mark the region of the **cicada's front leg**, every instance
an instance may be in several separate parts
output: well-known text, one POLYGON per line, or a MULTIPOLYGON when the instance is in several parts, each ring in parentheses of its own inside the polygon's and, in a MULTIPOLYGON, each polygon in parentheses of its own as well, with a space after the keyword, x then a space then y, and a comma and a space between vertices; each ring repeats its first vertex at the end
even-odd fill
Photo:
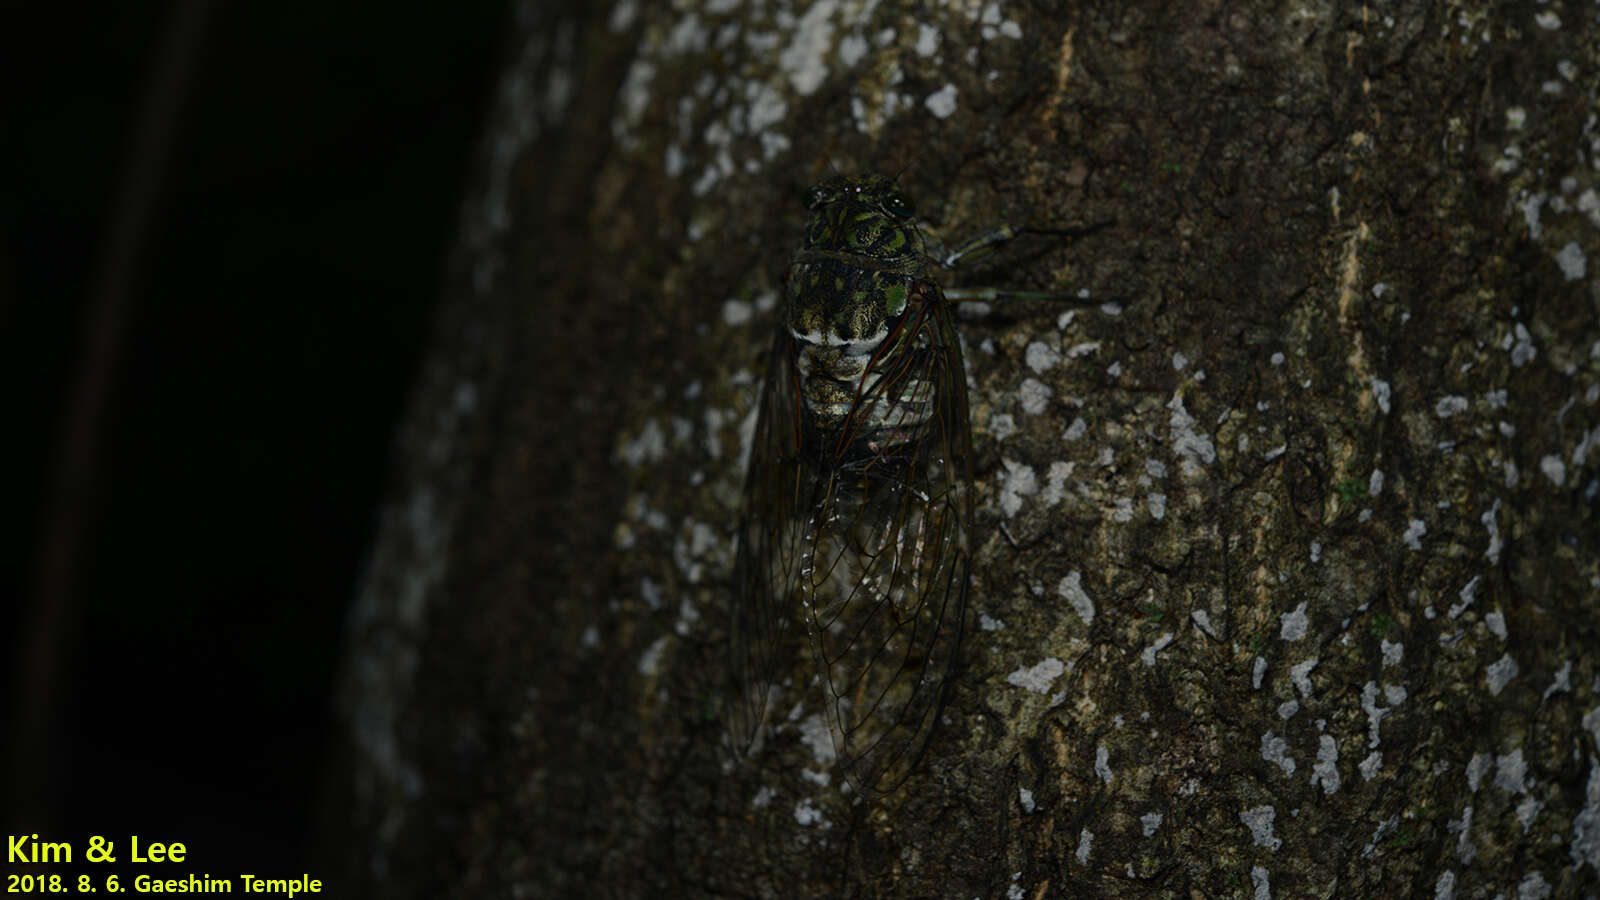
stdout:
MULTIPOLYGON (((936 250, 933 255, 944 267, 953 269, 987 255, 997 247, 1026 234, 1036 234, 1070 238, 1092 233, 1113 224, 1110 219, 1091 224, 1066 228, 1047 228, 1004 224, 972 237, 949 250, 936 250)), ((1007 290, 994 288, 946 288, 946 298, 957 301, 1034 300, 1080 303, 1086 303, 1086 298, 1064 293, 1007 290)))

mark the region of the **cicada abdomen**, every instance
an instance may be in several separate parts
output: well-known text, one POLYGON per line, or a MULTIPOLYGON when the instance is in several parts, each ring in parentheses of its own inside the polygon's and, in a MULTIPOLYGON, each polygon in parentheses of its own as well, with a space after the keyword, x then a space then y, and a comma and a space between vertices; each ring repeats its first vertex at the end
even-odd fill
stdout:
POLYGON ((822 685, 835 749, 849 782, 866 795, 891 791, 910 775, 936 722, 946 679, 960 642, 968 590, 971 450, 962 356, 945 295, 928 277, 929 262, 909 205, 889 178, 836 177, 813 188, 807 199, 812 215, 804 244, 789 267, 782 323, 774 340, 754 440, 740 527, 730 662, 735 695, 730 718, 735 747, 742 752, 757 739, 773 699, 775 677, 794 668, 787 650, 805 629, 812 674, 822 685))

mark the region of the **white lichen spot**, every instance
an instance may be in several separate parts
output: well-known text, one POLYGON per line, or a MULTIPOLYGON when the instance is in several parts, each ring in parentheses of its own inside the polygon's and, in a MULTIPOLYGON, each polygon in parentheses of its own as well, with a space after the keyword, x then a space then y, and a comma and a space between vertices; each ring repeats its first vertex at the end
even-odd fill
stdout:
POLYGON ((1210 464, 1215 460, 1216 452, 1213 442, 1207 434, 1196 431, 1193 427, 1195 420, 1187 411, 1181 394, 1175 394, 1166 407, 1170 410, 1169 425, 1174 452, 1179 456, 1181 471, 1190 478, 1199 474, 1201 464, 1210 464))
MULTIPOLYGON (((1590 452, 1600 446, 1600 425, 1584 433, 1571 453, 1570 460, 1574 467, 1582 467, 1585 463, 1590 452)), ((1588 403, 1594 403, 1600 396, 1596 396, 1600 389, 1600 385, 1593 385, 1590 390, 1591 398, 1588 403)))
POLYGON ((1494 663, 1486 667, 1486 680, 1491 694, 1497 696, 1504 688, 1506 684, 1518 674, 1518 666, 1514 659, 1507 653, 1494 663))
POLYGON ((787 104, 779 92, 772 86, 763 82, 751 82, 746 91, 749 108, 747 116, 747 128, 750 133, 760 133, 783 120, 787 112, 787 104))
POLYGON ((1361 698, 1361 707, 1368 717, 1369 721, 1369 748, 1376 748, 1380 741, 1379 733, 1381 721, 1392 712, 1391 708, 1377 706, 1377 700, 1379 693, 1376 683, 1369 680, 1363 687, 1361 698))
POLYGON ((1081 571, 1073 570, 1061 579, 1057 587, 1057 594, 1067 601, 1085 625, 1092 625, 1096 612, 1094 602, 1081 585, 1081 571))
POLYGON ((1157 493, 1153 493, 1147 496, 1147 506, 1153 519, 1160 520, 1164 519, 1167 507, 1167 498, 1165 494, 1157 493))
POLYGON ((1191 611, 1191 619, 1199 630, 1203 633, 1213 638, 1217 638, 1218 634, 1210 619, 1208 611, 1198 609, 1191 611))
POLYGON ((926 97, 924 101, 926 108, 938 118, 943 119, 953 114, 957 106, 957 88, 952 84, 947 83, 944 87, 926 97))
POLYGON ((1476 859, 1476 844, 1470 840, 1470 833, 1474 811, 1474 807, 1469 805, 1464 808, 1460 819, 1447 821, 1447 832, 1458 834, 1456 849, 1457 858, 1463 865, 1469 865, 1476 859))
POLYGON ((1597 748, 1600 748, 1600 705, 1588 711, 1582 718, 1581 723, 1583 728, 1588 731, 1597 748))
POLYGON ((1410 519, 1406 530, 1401 537, 1409 549, 1416 551, 1422 550, 1420 538, 1428 533, 1425 523, 1419 519, 1410 519))
POLYGON ((997 413, 989 418, 988 427, 990 435, 997 441, 1004 441, 1016 432, 1015 418, 1008 413, 997 413))
POLYGON ((638 664, 638 673, 645 677, 653 677, 658 674, 661 662, 668 640, 668 636, 664 635, 655 640, 641 655, 638 664))
POLYGON ((1451 605, 1447 611, 1448 616, 1453 619, 1458 617, 1475 602, 1475 594, 1481 580, 1481 576, 1474 576, 1461 590, 1458 594, 1460 602, 1451 605))
POLYGON ((775 789, 770 786, 762 786, 752 799, 751 804, 752 808, 759 809, 764 808, 769 804, 776 794, 775 789))
POLYGON ((827 822, 821 811, 815 806, 810 798, 803 798, 796 804, 793 815, 796 822, 803 827, 809 827, 815 825, 826 827, 827 822))
POLYGON ((1161 635, 1141 652, 1141 661, 1148 667, 1155 667, 1157 654, 1172 643, 1174 636, 1170 631, 1161 635))
POLYGON ((1025 362, 1034 371, 1041 374, 1058 364, 1061 358, 1060 353, 1043 342, 1035 341, 1029 344, 1025 351, 1025 362))
POLYGON ((580 646, 585 649, 595 649, 599 644, 599 632, 595 625, 589 625, 584 630, 580 636, 580 646))
POLYGON ((1086 432, 1087 428, 1087 423, 1081 416, 1075 418, 1064 431, 1062 437, 1066 441, 1076 441, 1082 438, 1086 432))
POLYGON ((1500 755, 1495 758, 1495 773, 1494 782, 1497 787, 1514 794, 1522 794, 1527 792, 1526 778, 1527 774, 1527 765, 1523 751, 1520 747, 1507 754, 1500 755))
POLYGON ((1285 354, 1279 351, 1273 353, 1269 359, 1270 364, 1275 367, 1282 366, 1286 360, 1285 354))
POLYGON ((685 595, 680 602, 679 615, 674 625, 675 632, 681 636, 687 636, 692 632, 694 625, 700 620, 700 614, 688 595, 685 595))
POLYGON ((999 502, 1002 513, 1008 518, 1014 517, 1021 508, 1024 497, 1037 493, 1038 489, 1036 474, 1031 466, 1008 459, 1002 459, 1004 470, 1000 475, 999 502))
POLYGON ((1371 386, 1374 399, 1377 403, 1382 413, 1387 414, 1391 411, 1391 388, 1388 382, 1373 377, 1371 386))
POLYGON ((986 613, 979 613, 979 619, 980 628, 984 631, 989 632, 995 632, 1004 629, 1005 626, 1003 620, 990 616, 986 613))
POLYGON ((1033 792, 1027 788, 1019 787, 1019 804, 1025 813, 1032 813, 1036 807, 1033 792))
POLYGON ((1516 815, 1525 835, 1542 809, 1544 802, 1532 796, 1527 796, 1516 806, 1516 815))
POLYGON ((1555 675, 1551 685, 1546 689, 1541 698, 1543 700, 1557 693, 1571 692, 1571 684, 1570 679, 1573 663, 1569 658, 1555 675))
POLYGON ((1399 822, 1399 816, 1392 816, 1380 822, 1375 829, 1368 843, 1361 852, 1361 856, 1366 859, 1372 859, 1375 855, 1377 845, 1395 829, 1399 822))
POLYGON ((619 0, 612 8, 608 21, 608 27, 611 32, 615 33, 627 30, 637 18, 638 6, 636 0, 619 0))
POLYGON ((870 45, 864 36, 853 32, 841 38, 837 53, 839 61, 847 68, 855 66, 861 59, 865 58, 870 50, 870 45))
POLYGON ((1066 670, 1064 663, 1055 657, 1049 657, 1030 668, 1020 668, 1007 675, 1007 683, 1035 693, 1043 695, 1049 693, 1051 686, 1066 670))
POLYGON ((1325 795, 1335 793, 1340 787, 1342 782, 1337 767, 1339 756, 1337 745, 1332 736, 1324 734, 1319 737, 1319 746, 1311 777, 1313 787, 1320 785, 1325 795))
POLYGON ((1540 462, 1540 469, 1547 479, 1557 486, 1561 486, 1566 481, 1566 469, 1565 464, 1559 456, 1553 455, 1545 455, 1540 462))
POLYGON ((1467 411, 1470 403, 1466 397, 1458 395, 1448 395, 1438 401, 1435 406, 1435 413, 1440 418, 1447 418, 1467 411))
POLYGON ((662 609, 663 601, 661 589, 652 578, 646 576, 641 579, 640 586, 640 596, 650 610, 662 609))
POLYGON ((938 30, 930 24, 923 23, 919 25, 917 40, 913 48, 918 55, 925 58, 932 57, 937 51, 941 39, 938 30))
POLYGON ((1133 517, 1133 503, 1131 498, 1123 497, 1117 497, 1113 503, 1111 517, 1113 522, 1124 523, 1131 521, 1133 517))
POLYGON ((1297 664, 1290 669, 1290 679, 1304 699, 1310 699, 1312 688, 1312 684, 1309 677, 1310 673, 1317 665, 1320 660, 1316 657, 1312 657, 1297 664))
POLYGON ((1454 900, 1455 896, 1454 891, 1456 877, 1452 869, 1441 872, 1435 884, 1434 900, 1454 900))
POLYGON ((765 131, 760 134, 760 141, 762 148, 762 156, 764 160, 770 161, 790 148, 791 142, 787 136, 770 131, 765 131))
POLYGON ((1280 633, 1281 639, 1288 642, 1296 642, 1304 638, 1309 628, 1309 617, 1307 613, 1308 602, 1302 601, 1293 611, 1280 615, 1281 628, 1280 633))
POLYGON ((1392 643, 1384 638, 1380 640, 1380 650, 1382 658, 1382 665, 1386 667, 1398 664, 1402 661, 1404 645, 1398 642, 1392 643))
POLYGON ((1514 328, 1514 340, 1510 349, 1511 360, 1513 367, 1520 367, 1532 361, 1537 355, 1537 350, 1532 341, 1531 334, 1523 323, 1518 322, 1514 328))
POLYGON ((1264 805, 1239 812, 1239 820, 1250 830, 1254 844, 1275 852, 1282 846, 1282 840, 1274 836, 1275 808, 1270 805, 1264 805))
POLYGON ((1109 752, 1104 744, 1098 744, 1096 750, 1094 769, 1096 774, 1105 784, 1110 785, 1113 780, 1113 774, 1109 766, 1109 752))
POLYGON ((1558 30, 1561 26, 1561 21, 1559 15, 1553 11, 1548 10, 1537 13, 1535 17, 1535 21, 1538 26, 1546 30, 1558 30))
POLYGON ((1555 256, 1556 261, 1562 272, 1565 279, 1569 281, 1576 280, 1584 277, 1586 273, 1586 256, 1576 241, 1566 243, 1555 256))
POLYGON ((704 52, 708 44, 709 31, 702 25, 698 16, 691 11, 668 32, 662 44, 661 52, 665 56, 704 52))
POLYGON ((1075 854, 1076 858, 1080 864, 1086 864, 1090 855, 1092 842, 1094 837, 1091 831, 1085 826, 1081 831, 1078 845, 1075 854))
POLYGON ((826 77, 828 70, 823 60, 830 48, 834 27, 832 19, 838 5, 837 0, 816 0, 792 28, 793 37, 790 43, 779 55, 778 62, 794 89, 802 95, 810 95, 818 89, 826 77))
POLYGON ((1142 832, 1144 837, 1151 837, 1160 827, 1164 820, 1164 814, 1160 812, 1151 812, 1145 814, 1140 817, 1142 832))
POLYGON ((1492 763, 1491 757, 1485 753, 1479 752, 1474 754, 1465 768, 1465 775, 1470 793, 1475 793, 1478 789, 1484 776, 1488 771, 1492 763))
POLYGON ((1268 664, 1265 658, 1259 655, 1254 658, 1252 669, 1252 689, 1260 690, 1268 664))
POLYGON ((1508 634, 1504 614, 1499 610, 1485 614, 1484 619, 1485 624, 1489 631, 1502 641, 1506 641, 1508 634))
POLYGON ((1253 889, 1253 900, 1271 900, 1271 893, 1269 873, 1265 867, 1259 866, 1252 866, 1250 875, 1253 889))
POLYGON ((1053 391, 1039 380, 1029 377, 1023 381, 1018 391, 1018 398, 1020 406, 1025 413, 1036 415, 1045 411, 1048 407, 1053 391))
POLYGON ((1526 876, 1518 885, 1517 892, 1517 900, 1547 900, 1551 895, 1552 889, 1540 872, 1535 871, 1526 876))
POLYGON ((1278 765, 1285 776, 1290 776, 1295 772, 1297 765, 1295 761, 1288 753, 1288 744, 1286 739, 1269 731, 1261 736, 1260 747, 1260 755, 1263 760, 1278 765))
POLYGON ((645 463, 659 461, 666 453, 666 435, 659 422, 652 418, 646 423, 638 436, 623 447, 621 454, 623 461, 631 467, 637 467, 645 463))
POLYGON ((1569 847, 1569 854, 1576 867, 1587 863, 1593 872, 1600 872, 1600 761, 1591 755, 1589 776, 1586 787, 1586 805, 1573 820, 1572 837, 1569 847))
POLYGON ((754 307, 748 302, 735 299, 731 299, 724 302, 722 309, 722 317, 725 324, 735 327, 748 323, 754 317, 754 307))
POLYGON ((823 716, 819 714, 811 714, 799 724, 800 741, 809 748, 815 761, 822 766, 831 765, 837 757, 832 737, 828 726, 823 716))
POLYGON ((1186 367, 1189 361, 1185 354, 1181 352, 1174 352, 1171 361, 1174 370, 1181 371, 1186 367))
POLYGON ((1291 699, 1279 704, 1276 711, 1280 718, 1287 720, 1293 717, 1300 710, 1300 705, 1297 700, 1291 699))
POLYGON ((1381 770, 1383 762, 1381 751, 1374 750, 1359 764, 1358 769, 1365 781, 1370 781, 1377 777, 1381 770))
POLYGON ((1075 463, 1064 461, 1055 461, 1051 465, 1046 477, 1046 485, 1041 495, 1041 499, 1046 507, 1054 507, 1064 499, 1066 494, 1065 487, 1066 480, 1070 477, 1075 467, 1075 463))
POLYGON ((1503 540, 1500 535, 1496 516, 1501 503, 1500 499, 1496 499, 1492 507, 1480 517, 1489 535, 1489 542, 1485 552, 1485 556, 1493 565, 1498 563, 1503 546, 1503 540))

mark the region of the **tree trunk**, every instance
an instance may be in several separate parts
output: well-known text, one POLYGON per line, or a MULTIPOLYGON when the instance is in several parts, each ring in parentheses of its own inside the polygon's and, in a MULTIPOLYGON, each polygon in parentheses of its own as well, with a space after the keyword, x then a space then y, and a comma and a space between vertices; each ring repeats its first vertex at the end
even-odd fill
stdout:
POLYGON ((1600 293, 1585 261, 1600 249, 1600 41, 1591 4, 1161 4, 864 0, 675 4, 620 1, 607 11, 579 2, 526 3, 433 353, 399 446, 396 486, 355 615, 345 695, 351 749, 334 808, 347 816, 355 876, 371 896, 1006 896, 1573 896, 1600 891, 1600 445, 1600 293), (933 234, 956 239, 1002 223, 1114 225, 1074 241, 1027 236, 945 284, 1081 292, 1109 302, 1079 311, 1028 299, 962 318, 977 467, 969 625, 940 720, 913 779, 892 795, 863 803, 828 765, 805 702, 750 759, 727 755, 719 710, 744 459, 784 266, 800 238, 802 188, 832 171, 895 173, 933 234))

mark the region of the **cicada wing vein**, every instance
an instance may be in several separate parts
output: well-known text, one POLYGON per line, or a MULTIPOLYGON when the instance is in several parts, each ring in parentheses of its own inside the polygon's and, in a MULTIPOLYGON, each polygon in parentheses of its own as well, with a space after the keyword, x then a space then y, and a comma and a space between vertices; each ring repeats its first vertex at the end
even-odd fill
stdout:
POLYGON ((768 706, 774 702, 777 673, 791 669, 789 648, 797 638, 795 609, 805 510, 816 490, 817 471, 801 457, 797 380, 792 337, 781 328, 775 337, 767 367, 751 449, 743 507, 740 514, 735 572, 736 584, 729 625, 731 650, 729 658, 731 699, 728 705, 728 729, 734 752, 742 757, 755 744, 769 715, 768 706))
POLYGON ((970 517, 971 443, 960 346, 938 289, 926 284, 924 296, 872 364, 849 421, 882 441, 870 462, 835 460, 824 480, 816 515, 810 517, 799 588, 814 658, 827 687, 830 725, 845 774, 865 794, 887 793, 900 785, 915 767, 939 715, 945 679, 956 656, 964 622, 970 567, 966 524, 970 517))

